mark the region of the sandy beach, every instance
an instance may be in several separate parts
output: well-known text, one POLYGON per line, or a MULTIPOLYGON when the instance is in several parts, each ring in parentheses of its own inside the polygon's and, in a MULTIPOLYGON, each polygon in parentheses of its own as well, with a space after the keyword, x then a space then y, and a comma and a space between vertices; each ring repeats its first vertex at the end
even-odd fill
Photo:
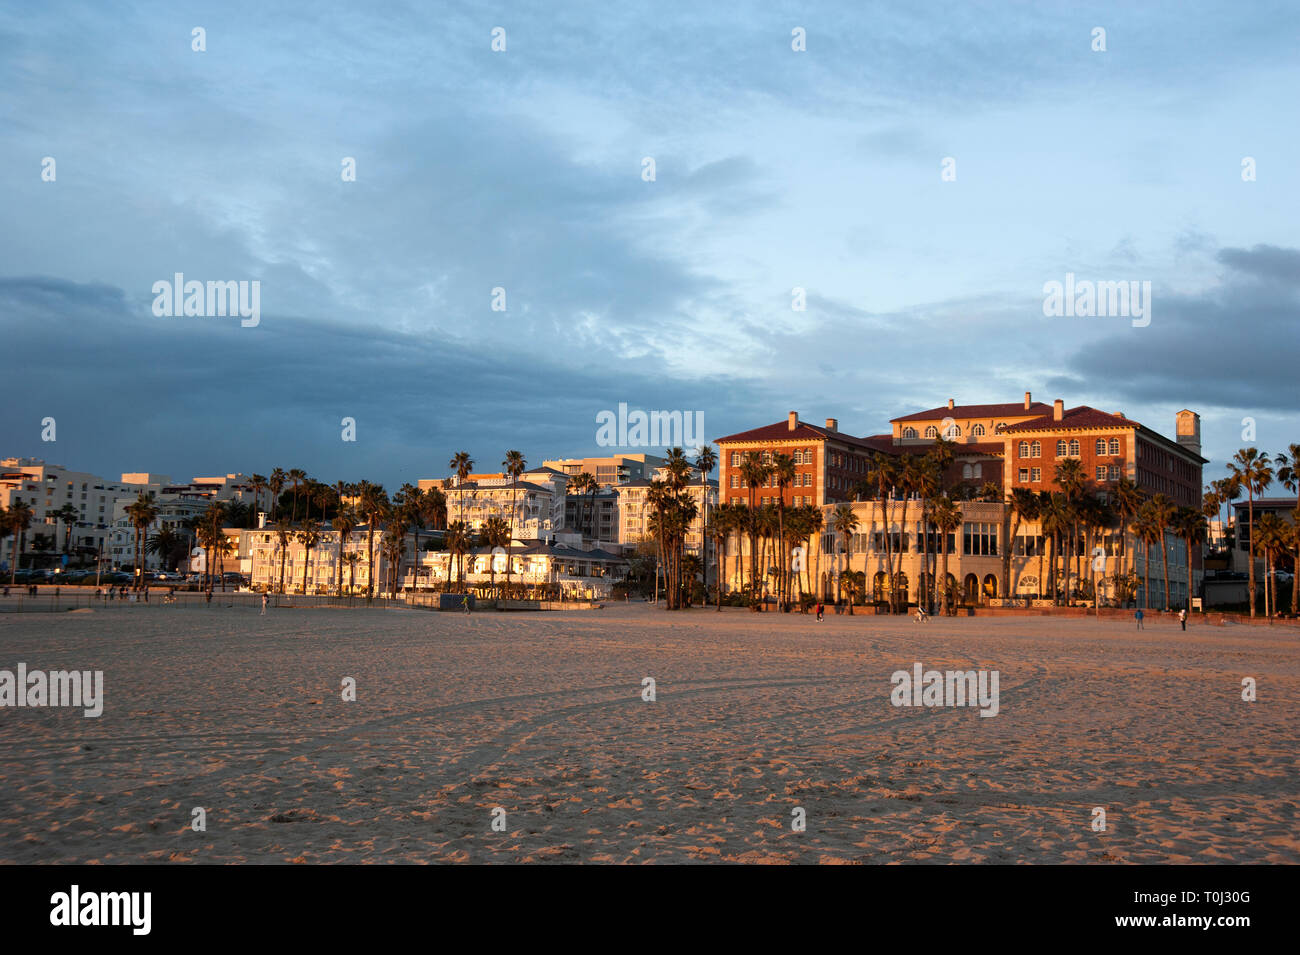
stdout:
POLYGON ((59 614, 0 614, 0 668, 103 670, 105 704, 97 720, 70 709, 0 707, 0 861, 11 863, 629 862, 924 863, 1300 863, 1300 631, 1293 627, 1179 625, 1033 617, 936 619, 928 624, 878 616, 826 617, 703 610, 672 614, 634 603, 575 613, 508 614, 375 610, 127 607, 59 614), (894 707, 890 674, 918 662, 928 669, 995 669, 1000 675, 999 714, 984 719, 974 707, 894 707), (1243 676, 1257 680, 1258 701, 1241 700, 1243 676), (206 810, 206 832, 189 827, 195 806, 206 810), (1094 806, 1106 809, 1106 832, 1092 831, 1094 806), (341 699, 346 676, 356 680, 356 702, 341 699), (656 680, 656 700, 641 699, 645 676, 656 680), (795 807, 806 812, 806 831, 791 830, 795 807), (505 809, 505 832, 491 829, 495 808, 505 809))

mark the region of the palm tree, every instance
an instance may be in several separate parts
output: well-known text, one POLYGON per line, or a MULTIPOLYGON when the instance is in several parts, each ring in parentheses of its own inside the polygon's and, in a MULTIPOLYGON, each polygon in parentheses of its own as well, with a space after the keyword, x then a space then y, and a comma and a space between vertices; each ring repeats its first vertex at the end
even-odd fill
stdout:
POLYGON ((1165 529, 1153 501, 1147 499, 1139 506, 1133 525, 1137 537, 1142 540, 1144 553, 1144 585, 1143 606, 1145 610, 1150 610, 1150 559, 1152 546, 1163 538, 1165 529))
POLYGON ((1060 604, 1060 588, 1057 573, 1057 561, 1061 554, 1060 540, 1069 520, 1069 512, 1062 493, 1045 491, 1040 493, 1039 513, 1041 526, 1048 545, 1048 592, 1055 606, 1060 604))
POLYGON ((777 489, 778 531, 779 548, 778 587, 777 599, 779 604, 783 604, 788 598, 787 589, 787 552, 785 538, 785 517, 784 498, 785 492, 795 479, 796 471, 792 456, 781 453, 774 455, 771 467, 771 473, 777 489))
POLYGON ((950 549, 948 545, 948 534, 954 534, 961 526, 963 518, 958 506, 947 496, 941 496, 932 504, 930 519, 938 533, 942 559, 940 573, 943 582, 944 606, 946 614, 955 612, 953 596, 948 585, 948 561, 950 549))
POLYGON ((450 560, 452 566, 448 568, 448 582, 450 586, 452 575, 452 568, 456 566, 458 557, 460 557, 459 570, 456 575, 457 585, 459 587, 463 578, 463 555, 467 553, 470 545, 470 535, 467 525, 462 521, 453 522, 447 529, 445 536, 445 545, 448 551, 450 560))
POLYGON ((390 505, 388 496, 383 487, 363 479, 356 486, 358 497, 358 509, 367 526, 367 565, 368 569, 367 586, 367 601, 372 600, 375 590, 374 557, 374 535, 377 524, 388 516, 390 505))
POLYGON ((260 503, 260 496, 263 491, 267 490, 268 486, 268 480, 264 475, 254 473, 249 480, 249 486, 252 496, 252 508, 251 527, 257 527, 257 519, 260 503))
POLYGON ((1287 552, 1291 534, 1288 524, 1275 514, 1267 513, 1260 517, 1258 529, 1258 541, 1265 560, 1265 614, 1270 620, 1276 613, 1276 559, 1287 552))
POLYGON ((397 509, 389 510, 389 515, 392 519, 384 532, 382 542, 382 551, 387 563, 387 591, 391 599, 396 596, 401 576, 400 572, 406 534, 408 529, 405 521, 397 509))
POLYGON ((79 519, 80 515, 76 507, 69 503, 65 503, 56 511, 48 512, 48 516, 53 517, 64 526, 64 535, 63 553, 68 554, 70 545, 70 539, 74 524, 79 519))
POLYGON ((1127 573, 1128 553, 1127 543, 1132 522, 1143 500, 1142 491, 1126 476, 1121 476, 1113 485, 1111 492, 1113 496, 1115 510, 1120 524, 1121 550, 1122 555, 1120 569, 1120 574, 1127 573))
POLYGON ((1176 506, 1172 499, 1162 493, 1157 493, 1152 497, 1151 502, 1152 515, 1161 528, 1159 540, 1162 554, 1162 562, 1164 582, 1164 610, 1168 611, 1170 607, 1169 580, 1169 571, 1167 553, 1167 531, 1172 528, 1176 510, 1176 506))
POLYGON ((33 509, 25 502, 19 501, 10 506, 7 522, 7 528, 13 535, 13 554, 11 568, 11 586, 15 581, 15 577, 20 557, 20 543, 22 536, 31 526, 34 514, 33 509))
POLYGON ((342 564, 346 559, 345 552, 348 541, 357 524, 356 513, 349 507, 341 507, 332 522, 332 527, 338 534, 338 553, 339 557, 335 564, 335 587, 336 595, 341 597, 341 572, 342 564))
POLYGON ((130 519, 135 531, 134 547, 135 559, 134 571, 135 575, 134 589, 140 589, 143 584, 143 559, 146 531, 149 525, 156 519, 158 512, 152 492, 140 492, 135 502, 126 508, 126 512, 130 519))
MULTIPOLYGON (((1242 489, 1240 480, 1234 476, 1230 476, 1210 482, 1215 491, 1220 505, 1226 506, 1226 515, 1216 515, 1222 517, 1227 516, 1224 525, 1224 540, 1227 545, 1227 529, 1229 525, 1234 524, 1232 517, 1232 502, 1240 497, 1242 489)), ((1235 526, 1233 545, 1235 548, 1235 526)))
POLYGON ((349 566, 349 595, 355 592, 354 578, 355 574, 355 568, 361 559, 361 555, 356 552, 349 552, 343 555, 343 559, 349 566))
POLYGON ((292 511, 291 522, 297 522, 297 509, 300 487, 307 479, 306 471, 296 468, 288 470, 287 477, 292 489, 293 495, 293 507, 292 511))
POLYGON ((582 499, 598 490, 599 485, 594 476, 588 472, 584 471, 571 477, 566 486, 566 494, 576 497, 575 512, 575 529, 581 534, 583 530, 584 503, 582 499))
POLYGON ((1072 595, 1070 568, 1070 560, 1077 555, 1076 529, 1078 513, 1077 504, 1083 492, 1084 482, 1084 475, 1082 463, 1078 458, 1067 458, 1056 464, 1054 471, 1055 481, 1064 498, 1066 542, 1066 553, 1063 562, 1066 601, 1069 602, 1072 595))
MULTIPOLYGON (((1038 496, 1031 490, 1026 488, 1014 488, 1008 496, 1008 508, 1014 515, 1015 519, 1005 548, 1006 554, 1004 558, 1004 593, 1011 596, 1018 592, 1020 574, 1018 570, 1014 581, 1008 581, 1011 550, 1018 535, 1018 531, 1022 520, 1031 523, 1038 521, 1040 513, 1038 496)), ((1041 592, 1041 577, 1038 588, 1041 592)))
MULTIPOLYGON (((852 535, 860 524, 850 505, 840 504, 833 513, 831 523, 834 533, 838 534, 843 540, 843 556, 848 559, 852 535)), ((837 590, 839 590, 845 571, 841 569, 837 577, 837 590)), ((849 613, 852 614, 852 606, 850 602, 849 613)), ((849 567, 851 570, 851 561, 849 567)))
POLYGON ((1193 548, 1205 540, 1207 533, 1207 523, 1205 515, 1198 509, 1187 507, 1181 507, 1176 510, 1171 523, 1173 528, 1183 540, 1186 546, 1186 571, 1187 589, 1186 610, 1190 613, 1193 588, 1192 577, 1192 556, 1193 548))
POLYGON ((483 539, 489 550, 490 589, 495 595, 495 560, 494 549, 500 547, 506 549, 506 561, 508 566, 510 562, 509 546, 511 539, 509 527, 506 521, 498 515, 491 515, 484 523, 482 530, 483 539))
POLYGON ((272 521, 278 520, 279 516, 280 498, 287 481, 287 473, 277 466, 272 472, 267 482, 267 487, 272 493, 272 521))
POLYGON ((1255 544, 1253 533, 1253 502, 1256 496, 1261 493, 1272 483, 1273 471, 1269 463, 1269 456, 1252 447, 1240 449, 1227 465, 1231 475, 1247 492, 1248 502, 1249 574, 1250 617, 1254 619, 1256 612, 1255 544))
MULTIPOLYGON (((1288 450, 1277 455, 1275 461, 1278 480, 1289 490, 1297 494, 1297 508, 1300 508, 1300 444, 1289 444, 1288 450)), ((1295 535, 1295 546, 1293 564, 1293 573, 1291 597, 1291 615, 1296 616, 1300 611, 1300 535, 1295 535)))
POLYGON ((414 553, 415 557, 414 580, 418 585, 420 555, 418 539, 420 530, 425 527, 427 519, 427 510, 424 492, 417 486, 412 485, 408 482, 403 484, 399 490, 393 497, 393 502, 396 506, 396 512, 414 534, 414 553))
POLYGON ((875 487, 875 496, 880 505, 882 522, 882 535, 885 553, 886 574, 890 611, 894 610, 893 592, 894 582, 889 514, 890 496, 899 479, 899 466, 892 457, 882 452, 876 452, 871 459, 864 480, 875 487))
MULTIPOLYGON (((718 569, 716 576, 716 600, 717 612, 721 612, 721 603, 725 568, 727 540, 737 525, 736 509, 730 503, 721 503, 715 511, 711 532, 714 543, 718 569)), ((707 588, 707 571, 706 573, 706 590, 707 588)))
POLYGON ((751 600, 757 602, 757 537, 758 527, 756 491, 767 479, 770 473, 769 465, 764 461, 758 452, 751 451, 746 453, 738 469, 739 474, 749 493, 748 535, 750 540, 750 578, 751 600))
POLYGON ((168 526, 162 526, 157 533, 148 539, 146 546, 147 553, 155 554, 159 559, 161 569, 165 571, 173 568, 175 564, 174 558, 184 544, 184 540, 175 530, 168 526))
POLYGON ((289 544, 293 535, 293 527, 290 521, 282 517, 275 522, 274 529, 279 547, 280 559, 279 594, 285 594, 285 565, 287 557, 289 544))
MULTIPOLYGON (((503 469, 510 479, 511 483, 511 508, 509 518, 509 529, 507 545, 506 580, 505 591, 509 595, 513 560, 509 552, 512 546, 514 537, 514 525, 517 509, 518 484, 527 465, 522 452, 515 450, 508 450, 502 463, 503 469)), ((504 610, 504 601, 498 606, 504 610)))
MULTIPOLYGON (((702 518, 703 522, 701 551, 703 559, 703 569, 705 598, 707 602, 708 578, 707 543, 710 539, 709 529, 708 486, 708 476, 717 464, 717 455, 712 446, 707 444, 696 449, 695 468, 700 473, 702 518)), ((721 565, 719 564, 718 582, 716 586, 721 587, 721 565)))
POLYGON ((455 473, 457 480, 456 486, 458 490, 458 519, 463 521, 463 490, 459 490, 473 470, 474 462, 467 451, 459 451, 450 460, 448 466, 455 473))
POLYGON ((308 517, 304 519, 297 534, 297 540, 304 546, 303 595, 310 593, 308 582, 308 569, 310 565, 310 559, 311 551, 321 542, 321 525, 314 519, 308 517))

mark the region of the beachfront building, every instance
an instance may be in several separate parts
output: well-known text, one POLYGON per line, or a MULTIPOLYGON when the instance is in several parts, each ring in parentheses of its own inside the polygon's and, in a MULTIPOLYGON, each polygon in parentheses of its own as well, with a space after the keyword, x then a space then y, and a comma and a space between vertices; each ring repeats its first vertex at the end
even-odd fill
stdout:
MULTIPOLYGON (((373 567, 368 546, 366 525, 359 525, 340 546, 340 532, 321 529, 319 542, 308 551, 295 528, 283 543, 279 534, 268 528, 239 530, 239 551, 244 554, 251 587, 254 591, 280 592, 282 583, 286 594, 332 594, 336 592, 336 582, 344 595, 362 595, 366 593, 373 571, 376 595, 389 589, 393 583, 401 581, 401 567, 394 573, 382 545, 382 528, 376 528, 373 539, 373 567)), ((410 533, 404 543, 401 562, 404 567, 414 560, 414 535, 410 533)), ((421 547, 427 536, 421 535, 421 547)))
POLYGON ((480 530, 490 517, 497 516, 509 523, 514 511, 514 534, 516 539, 536 539, 565 528, 566 485, 569 479, 562 473, 546 466, 525 471, 516 482, 504 473, 472 473, 462 482, 455 478, 418 480, 420 490, 438 487, 445 494, 449 524, 463 519, 473 532, 480 530))
MULTIPOLYGON (((801 422, 793 411, 785 421, 717 440, 723 461, 723 492, 729 501, 751 502, 739 469, 746 450, 756 450, 768 461, 775 452, 794 456, 797 480, 785 489, 786 508, 812 502, 821 508, 825 528, 807 557, 801 583, 811 592, 834 597, 840 569, 863 572, 867 596, 882 600, 890 588, 885 554, 893 556, 894 588, 913 602, 936 586, 941 548, 948 549, 948 582, 968 603, 1050 601, 1052 587, 1064 587, 1063 580, 1045 580, 1049 546, 1038 521, 1017 513, 1008 503, 1011 490, 1056 491, 1056 465, 1071 458, 1079 461, 1088 487, 1102 495, 1123 476, 1147 494, 1164 493, 1177 505, 1199 506, 1202 465, 1199 416, 1186 408, 1176 415, 1174 440, 1118 413, 1038 403, 1026 392, 1022 402, 964 406, 951 399, 943 406, 894 418, 890 434, 857 439, 840 431, 832 418, 824 429, 801 422), (925 454, 942 436, 952 443, 953 462, 944 476, 944 487, 960 502, 961 526, 943 541, 924 518, 924 502, 914 495, 905 501, 896 489, 882 507, 868 481, 872 456, 878 452, 900 464, 925 454), (847 505, 857 524, 847 543, 832 527, 837 505, 847 505)), ((1071 591, 1084 579, 1103 602, 1118 598, 1112 578, 1119 572, 1138 576, 1137 603, 1164 606, 1165 554, 1169 560, 1170 606, 1181 606, 1189 593, 1197 593, 1203 573, 1199 548, 1193 554, 1189 581, 1185 545, 1172 531, 1147 554, 1141 542, 1113 527, 1084 527, 1071 558, 1071 591)), ((749 572, 748 539, 740 534, 730 542, 725 578, 734 590, 749 572)), ((756 505, 776 501, 772 480, 752 490, 756 505)))
POLYGON ((468 554, 455 557, 445 550, 423 552, 418 567, 408 568, 403 578, 403 586, 411 590, 456 590, 462 580, 468 590, 490 597, 493 585, 500 587, 506 583, 507 560, 511 561, 510 584, 536 596, 564 597, 568 599, 607 599, 611 594, 613 585, 626 574, 627 562, 623 556, 597 547, 584 549, 548 540, 515 543, 507 552, 474 547, 468 554))
MULTIPOLYGON (((633 550, 641 543, 654 541, 652 530, 653 508, 647 503, 652 480, 635 480, 616 486, 613 490, 617 498, 616 542, 627 551, 633 550)), ((696 505, 697 513, 685 538, 686 552, 699 556, 704 553, 706 561, 713 561, 714 543, 704 539, 705 508, 712 515, 718 503, 718 482, 711 479, 705 483, 693 482, 684 489, 696 505)), ((653 478, 662 480, 667 473, 660 468, 653 478)))
POLYGON ((543 466, 560 472, 571 477, 583 472, 591 474, 597 483, 605 487, 637 480, 648 480, 656 470, 668 464, 666 458, 643 453, 631 453, 599 457, 570 458, 543 461, 543 466))

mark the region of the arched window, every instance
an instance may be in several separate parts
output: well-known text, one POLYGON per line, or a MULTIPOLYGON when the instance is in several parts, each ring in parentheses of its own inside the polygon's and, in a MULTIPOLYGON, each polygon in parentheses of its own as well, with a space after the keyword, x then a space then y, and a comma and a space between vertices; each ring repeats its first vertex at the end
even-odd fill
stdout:
POLYGON ((1120 453, 1120 443, 1118 438, 1111 438, 1109 441, 1109 454, 1116 455, 1120 453))
POLYGON ((1066 456, 1067 451, 1067 442, 1064 440, 1058 440, 1056 447, 1056 455, 1058 458, 1066 456))
POLYGON ((962 475, 963 479, 968 480, 974 478, 972 466, 968 463, 962 465, 962 475))
POLYGON ((982 464, 977 462, 973 466, 973 474, 972 476, 976 479, 980 479, 982 476, 982 464))
POLYGON ((1069 456, 1074 457, 1079 457, 1080 453, 1080 442, 1076 439, 1072 439, 1069 443, 1069 456))
POLYGON ((917 433, 915 429, 911 427, 906 427, 903 432, 903 438, 917 438, 917 433))
POLYGON ((1019 456, 1022 458, 1026 458, 1030 456, 1030 444, 1026 441, 1021 441, 1019 445, 1019 456))
POLYGON ((943 437, 950 440, 960 437, 962 433, 960 425, 953 422, 945 429, 943 437))
POLYGON ((1035 440, 1032 444, 1032 449, 1031 456, 1035 458, 1041 457, 1041 443, 1035 440))
POLYGON ((937 439, 938 435, 937 427, 930 425, 925 430, 925 437, 929 439, 937 439))
POLYGON ((1098 438, 1095 443, 1095 453, 1098 455, 1103 455, 1107 453, 1106 449, 1107 445, 1105 439, 1098 438))
POLYGON ((973 426, 972 431, 972 435, 977 436, 985 436, 985 429, 983 425, 978 423, 973 426))

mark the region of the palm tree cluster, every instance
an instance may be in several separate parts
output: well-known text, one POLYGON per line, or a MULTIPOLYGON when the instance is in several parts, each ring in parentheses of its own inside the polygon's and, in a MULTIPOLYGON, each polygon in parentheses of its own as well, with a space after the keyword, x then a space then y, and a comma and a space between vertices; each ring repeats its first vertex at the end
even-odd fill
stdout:
MULTIPOLYGON (((665 582, 666 608, 672 610, 690 607, 696 578, 695 569, 702 564, 687 560, 686 540, 701 508, 690 488, 692 465, 680 446, 668 449, 664 469, 666 478, 652 480, 646 498, 647 505, 651 510, 649 529, 657 544, 660 572, 665 582)), ((702 468, 708 461, 697 459, 696 467, 702 468)), ((701 482, 707 482, 707 471, 701 471, 701 482)), ((707 492, 703 506, 707 507, 707 492)))
POLYGON ((1259 591, 1256 574, 1257 554, 1264 562, 1263 610, 1267 617, 1278 614, 1277 571, 1289 562, 1292 576, 1291 585, 1290 613, 1295 616, 1300 609, 1300 592, 1295 575, 1300 566, 1300 444, 1292 443, 1287 449, 1272 456, 1254 447, 1240 448, 1226 466, 1228 473, 1225 478, 1211 482, 1204 495, 1204 513, 1217 516, 1223 506, 1230 507, 1244 492, 1247 498, 1248 586, 1250 616, 1257 614, 1259 591), (1289 523, 1271 512, 1262 515, 1257 522, 1255 516, 1255 503, 1275 480, 1297 496, 1297 507, 1292 510, 1289 523))

